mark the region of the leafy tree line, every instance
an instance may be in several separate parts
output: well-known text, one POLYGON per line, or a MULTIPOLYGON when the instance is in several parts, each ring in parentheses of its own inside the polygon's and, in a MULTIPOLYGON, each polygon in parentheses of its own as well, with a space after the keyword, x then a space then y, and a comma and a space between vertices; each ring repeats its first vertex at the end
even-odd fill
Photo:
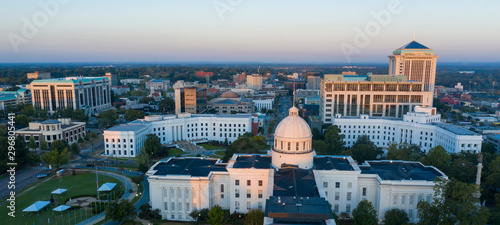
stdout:
POLYGON ((242 214, 234 211, 231 215, 229 210, 225 210, 217 205, 209 209, 193 210, 189 215, 198 223, 207 223, 211 225, 239 224, 250 225, 262 225, 264 221, 264 212, 259 209, 252 209, 246 214, 242 214))
POLYGON ((270 147, 267 143, 266 137, 260 136, 255 136, 250 133, 246 133, 239 136, 237 140, 232 143, 227 148, 226 153, 222 160, 226 162, 235 154, 245 153, 252 154, 258 154, 262 153, 270 147))

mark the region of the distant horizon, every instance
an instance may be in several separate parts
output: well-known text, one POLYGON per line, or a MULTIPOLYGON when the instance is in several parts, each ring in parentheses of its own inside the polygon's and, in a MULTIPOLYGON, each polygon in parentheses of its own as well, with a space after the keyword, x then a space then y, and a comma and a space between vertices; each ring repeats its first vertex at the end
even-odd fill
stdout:
POLYGON ((4 24, 0 28, 0 63, 59 63, 92 62, 184 63, 201 62, 215 63, 334 64, 385 63, 394 50, 414 40, 434 50, 439 57, 438 63, 455 62, 500 62, 500 22, 500 14, 496 12, 500 5, 500 1, 487 0, 480 3, 473 1, 462 1, 458 4, 450 0, 437 1, 428 0, 416 1, 400 0, 378 1, 360 0, 353 2, 343 2, 319 0, 312 3, 298 0, 286 0, 266 1, 262 0, 244 1, 215 0, 169 1, 152 0, 147 2, 130 0, 124 0, 119 2, 90 0, 86 1, 64 0, 36 1, 20 0, 0 2, 3 12, 0 17, 4 24))

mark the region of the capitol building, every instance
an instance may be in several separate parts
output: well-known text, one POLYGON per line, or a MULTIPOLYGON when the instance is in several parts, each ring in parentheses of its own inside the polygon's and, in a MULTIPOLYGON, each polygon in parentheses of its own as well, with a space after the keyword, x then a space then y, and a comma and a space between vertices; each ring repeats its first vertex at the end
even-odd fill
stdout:
POLYGON ((163 218, 171 220, 188 221, 194 220, 188 215, 193 211, 218 205, 233 212, 246 213, 251 209, 262 209, 265 213, 264 224, 335 224, 332 212, 337 214, 346 213, 350 215, 360 201, 367 200, 373 203, 379 219, 384 219, 384 212, 395 208, 403 210, 408 214, 411 222, 417 222, 417 202, 422 201, 432 201, 434 181, 435 177, 447 177, 441 171, 433 167, 423 165, 419 162, 375 160, 358 164, 351 156, 317 155, 312 147, 312 135, 310 127, 298 114, 298 108, 292 107, 289 111, 289 116, 282 120, 275 129, 273 147, 265 154, 235 154, 226 164, 218 159, 194 157, 190 158, 174 157, 158 162, 150 168, 147 173, 150 191, 150 203, 153 209, 159 209, 163 218))

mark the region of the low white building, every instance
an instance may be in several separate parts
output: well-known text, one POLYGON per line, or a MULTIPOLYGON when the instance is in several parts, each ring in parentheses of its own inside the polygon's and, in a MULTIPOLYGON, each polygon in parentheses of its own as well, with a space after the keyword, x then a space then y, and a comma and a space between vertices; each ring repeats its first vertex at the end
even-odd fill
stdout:
POLYGON ((440 145, 446 149, 449 153, 458 153, 462 151, 471 151, 478 154, 481 150, 482 136, 476 133, 452 124, 441 123, 441 119, 440 114, 436 114, 436 109, 431 107, 425 107, 415 106, 415 112, 408 112, 402 119, 380 118, 371 118, 367 115, 362 115, 358 117, 343 117, 337 114, 332 123, 340 128, 347 146, 351 147, 360 136, 367 135, 378 147, 387 148, 393 143, 406 143, 419 145, 423 151, 427 152, 431 148, 440 145))
MULTIPOLYGON (((262 109, 271 110, 273 109, 274 101, 273 97, 268 99, 254 99, 253 102, 254 106, 258 109, 256 110, 262 112, 262 109)), ((264 111, 263 113, 265 113, 264 111)))
POLYGON ((266 216, 263 224, 296 224, 297 222, 334 225, 332 211, 338 215, 343 212, 351 214, 359 202, 366 199, 372 202, 375 207, 379 219, 383 219, 386 211, 396 208, 401 209, 408 213, 411 222, 417 222, 417 202, 422 201, 432 201, 434 182, 437 177, 446 177, 442 172, 432 166, 425 166, 418 162, 394 161, 368 161, 360 166, 349 156, 317 156, 312 148, 312 136, 310 128, 304 120, 298 116, 298 108, 292 107, 288 117, 282 120, 276 129, 274 143, 269 153, 260 155, 250 154, 235 154, 226 164, 217 159, 203 158, 168 158, 153 165, 147 173, 150 191, 150 203, 153 209, 159 209, 163 218, 171 220, 190 221, 195 220, 188 215, 193 211, 218 205, 232 212, 246 213, 251 209, 262 209, 266 216))
POLYGON ((227 139, 230 144, 244 133, 251 132, 251 116, 246 114, 242 115, 224 115, 194 114, 184 113, 177 115, 157 115, 147 116, 143 119, 133 121, 127 124, 123 124, 104 130, 105 152, 106 155, 120 157, 134 157, 140 154, 140 150, 143 146, 148 134, 153 134, 158 136, 162 144, 169 144, 175 141, 184 140, 192 141, 199 140, 213 140, 223 142, 227 139))

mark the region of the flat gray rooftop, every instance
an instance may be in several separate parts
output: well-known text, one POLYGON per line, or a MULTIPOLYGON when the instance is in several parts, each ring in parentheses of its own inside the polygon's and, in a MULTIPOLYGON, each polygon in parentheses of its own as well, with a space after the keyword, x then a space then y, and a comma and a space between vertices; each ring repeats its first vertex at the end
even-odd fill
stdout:
POLYGON ((145 125, 139 124, 121 124, 116 126, 115 126, 105 130, 106 131, 136 131, 141 129, 145 127, 145 125))
POLYGON ((383 160, 381 161, 366 161, 367 164, 359 165, 362 174, 377 174, 383 180, 415 180, 434 181, 436 177, 442 176, 439 170, 432 167, 425 167, 418 162, 411 162, 395 160, 391 161, 387 160, 383 160))
POLYGON ((208 176, 211 171, 219 171, 226 172, 226 164, 217 164, 218 159, 193 158, 172 158, 166 162, 160 162, 153 168, 150 170, 157 170, 154 175, 180 175, 198 177, 204 177, 208 176))
POLYGON ((481 135, 474 132, 463 128, 452 124, 448 124, 436 123, 434 125, 458 135, 481 135))

